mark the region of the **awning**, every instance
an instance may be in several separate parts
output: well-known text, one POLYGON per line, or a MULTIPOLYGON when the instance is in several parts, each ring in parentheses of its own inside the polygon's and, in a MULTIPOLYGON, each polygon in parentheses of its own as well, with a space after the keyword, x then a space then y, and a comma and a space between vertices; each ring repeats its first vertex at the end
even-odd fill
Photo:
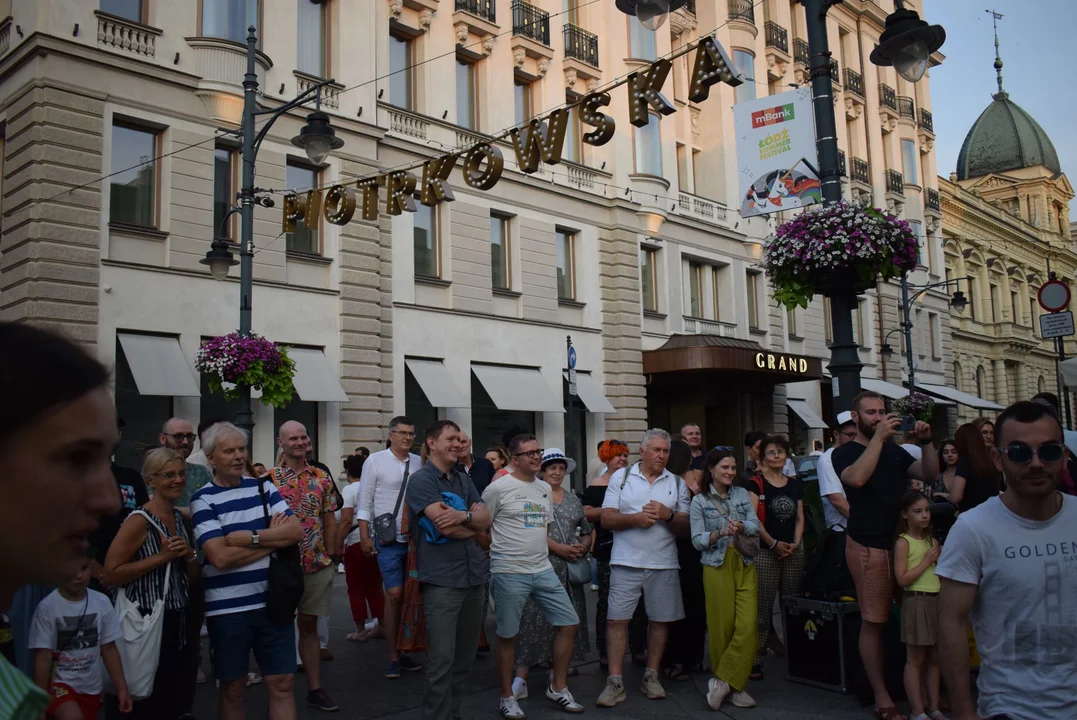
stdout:
POLYGON ((560 395, 553 392, 536 368, 512 367, 472 364, 472 370, 498 409, 538 412, 564 412, 564 408, 560 395))
POLYGON ((121 333, 118 338, 140 394, 147 395, 197 397, 201 395, 198 383, 176 337, 121 333))
MULTIPOLYGON (((616 413, 615 409, 605 396, 602 388, 598 381, 592 377, 590 373, 576 372, 577 395, 591 413, 616 413)), ((562 374, 567 381, 568 371, 562 374)))
POLYGON ((733 375, 770 382, 774 384, 822 379, 822 361, 818 358, 795 354, 769 351, 753 341, 709 335, 673 335, 660 347, 643 353, 643 372, 647 375, 669 373, 722 371, 731 374, 724 379, 731 382, 733 375))
POLYGON ((442 361, 437 360, 410 358, 405 358, 405 363, 433 407, 442 408, 464 408, 469 407, 468 401, 452 380, 442 361))
POLYGON ((292 384, 300 398, 305 401, 320 402, 347 402, 348 398, 341 386, 336 372, 332 369, 322 350, 309 348, 289 347, 287 353, 296 362, 296 369, 292 384))
POLYGON ((917 389, 933 395, 955 401, 960 404, 979 409, 995 411, 1000 411, 1005 408, 995 403, 984 400, 974 395, 960 391, 951 387, 929 384, 917 384, 917 389))
POLYGON ((790 399, 787 402, 788 407, 804 422, 809 429, 829 429, 827 424, 810 406, 806 401, 790 399))
MULTIPOLYGON (((873 378, 861 378, 861 386, 862 390, 875 392, 889 399, 896 400, 904 398, 909 395, 908 389, 902 386, 896 385, 873 378)), ((955 404, 947 399, 938 399, 935 404, 947 406, 955 404)), ((926 387, 932 387, 919 385, 917 385, 918 390, 926 390, 926 387)))

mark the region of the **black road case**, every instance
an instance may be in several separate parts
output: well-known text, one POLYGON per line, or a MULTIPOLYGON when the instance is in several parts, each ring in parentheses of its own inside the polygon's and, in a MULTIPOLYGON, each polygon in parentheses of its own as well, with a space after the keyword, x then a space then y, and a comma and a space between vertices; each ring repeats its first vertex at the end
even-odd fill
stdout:
POLYGON ((786 679, 848 694, 855 691, 856 665, 859 661, 858 640, 860 624, 860 615, 856 602, 830 602, 798 596, 785 597, 783 612, 788 666, 786 679))

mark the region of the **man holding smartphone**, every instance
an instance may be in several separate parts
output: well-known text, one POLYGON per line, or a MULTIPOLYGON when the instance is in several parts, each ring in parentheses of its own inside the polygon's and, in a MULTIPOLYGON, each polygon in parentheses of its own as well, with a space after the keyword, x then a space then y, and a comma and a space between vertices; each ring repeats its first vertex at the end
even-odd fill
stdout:
POLYGON ((931 440, 931 428, 926 422, 916 421, 911 432, 922 449, 922 457, 919 461, 890 440, 899 430, 902 420, 900 416, 886 412, 884 400, 878 393, 866 391, 857 395, 852 404, 852 416, 857 428, 857 438, 836 449, 832 456, 834 469, 846 489, 849 507, 846 544, 846 559, 855 584, 862 621, 859 643, 861 658, 874 693, 877 716, 889 720, 901 717, 886 689, 883 671, 883 637, 893 598, 893 580, 891 547, 898 516, 899 498, 910 486, 910 480, 919 480, 929 485, 938 475, 938 458, 931 440))

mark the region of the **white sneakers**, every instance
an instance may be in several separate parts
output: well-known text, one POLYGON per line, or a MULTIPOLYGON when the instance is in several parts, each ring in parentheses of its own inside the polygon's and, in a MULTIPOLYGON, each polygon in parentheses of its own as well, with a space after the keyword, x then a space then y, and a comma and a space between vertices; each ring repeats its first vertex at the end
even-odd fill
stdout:
POLYGON ((746 691, 733 691, 729 698, 729 702, 734 706, 740 708, 749 708, 756 707, 757 703, 746 691))
POLYGON ((554 691, 552 685, 548 685, 546 697, 559 706, 565 712, 575 714, 584 712, 584 706, 575 701, 567 686, 559 691, 554 691))
POLYGON ((731 690, 730 686, 724 681, 718 678, 712 677, 708 683, 707 701, 710 708, 715 711, 719 710, 722 703, 731 690))
POLYGON ((517 701, 513 696, 508 698, 501 698, 500 703, 500 715, 508 720, 525 720, 526 716, 520 707, 517 701))
MULTIPOLYGON (((500 699, 500 714, 508 720, 524 720, 526 717, 517 700, 528 698, 526 682, 520 678, 515 678, 512 685, 513 697, 500 699)), ((560 707, 562 711, 569 713, 576 714, 584 712, 584 707, 576 701, 566 686, 561 691, 554 691, 552 684, 547 686, 546 697, 560 707)))

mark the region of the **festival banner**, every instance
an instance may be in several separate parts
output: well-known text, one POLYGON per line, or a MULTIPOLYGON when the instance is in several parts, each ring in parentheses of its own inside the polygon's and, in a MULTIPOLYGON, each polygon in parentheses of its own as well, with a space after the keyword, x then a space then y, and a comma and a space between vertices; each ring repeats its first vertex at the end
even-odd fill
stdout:
POLYGON ((741 217, 749 217, 798 208, 822 201, 818 167, 811 93, 810 87, 806 86, 787 92, 737 104, 733 107, 741 197, 741 217))

